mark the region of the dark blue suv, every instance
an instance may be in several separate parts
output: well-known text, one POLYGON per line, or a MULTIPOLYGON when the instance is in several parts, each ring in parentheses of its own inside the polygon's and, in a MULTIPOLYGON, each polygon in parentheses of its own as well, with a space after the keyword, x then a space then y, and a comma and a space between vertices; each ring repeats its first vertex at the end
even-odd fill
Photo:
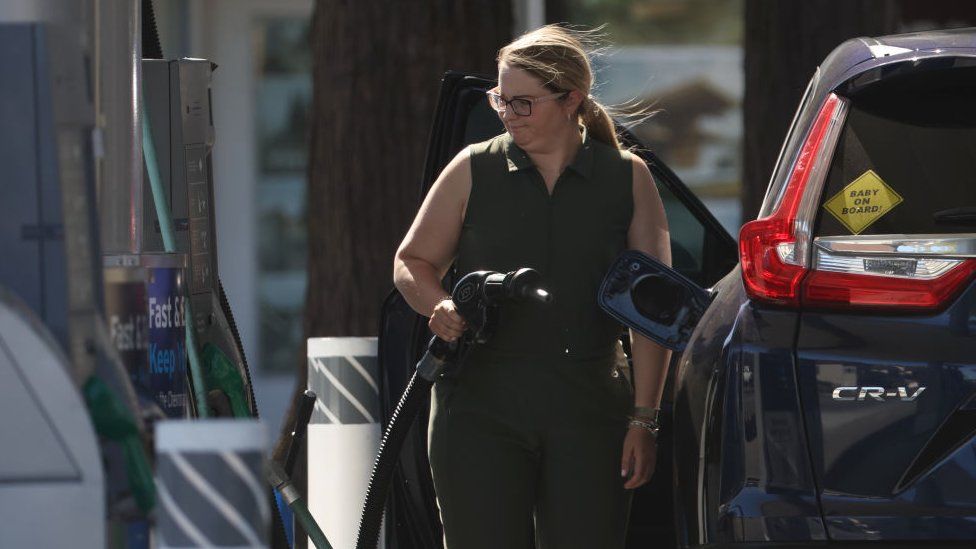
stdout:
MULTIPOLYGON (((677 351, 669 378, 657 474, 635 497, 628 547, 907 547, 976 545, 976 279, 976 30, 962 30, 851 40, 838 47, 820 66, 807 88, 777 162, 759 218, 742 226, 738 246, 672 172, 651 153, 642 150, 664 200, 672 235, 673 270, 637 253, 624 254, 610 272, 598 297, 610 315, 677 351)), ((482 91, 493 84, 487 79, 451 73, 445 79, 429 150, 422 194, 441 168, 459 148, 501 132, 496 116, 484 104, 482 91)), ((387 519, 389 548, 440 548, 439 528, 425 453, 425 422, 421 422, 402 456, 387 519)), ((385 303, 379 350, 387 419, 426 340, 425 325, 394 292, 385 303)))

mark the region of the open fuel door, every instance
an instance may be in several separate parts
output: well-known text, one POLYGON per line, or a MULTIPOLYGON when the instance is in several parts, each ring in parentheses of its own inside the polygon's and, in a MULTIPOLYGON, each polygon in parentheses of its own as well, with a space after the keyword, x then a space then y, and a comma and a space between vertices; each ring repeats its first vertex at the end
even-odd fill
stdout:
MULTIPOLYGON (((697 286, 710 287, 737 263, 735 242, 701 203, 653 153, 643 150, 629 133, 622 131, 623 143, 646 161, 654 177, 665 207, 671 228, 674 271, 697 286)), ((492 77, 450 72, 444 76, 429 138, 424 172, 421 183, 417 206, 444 166, 466 145, 486 140, 503 132, 504 128, 495 113, 488 105, 484 92, 496 85, 492 77)), ((386 543, 388 549, 439 549, 442 543, 441 530, 426 453, 427 413, 425 407, 406 440, 395 472, 386 514, 386 543)), ((381 318, 378 353, 381 382, 381 411, 385 428, 430 336, 425 318, 415 313, 395 289, 384 302, 381 318)), ((632 522, 631 534, 647 525, 632 522)), ((661 524, 671 524, 670 516, 661 514, 661 524)), ((635 322, 623 315, 619 320, 628 324, 635 322)), ((451 288, 454 282, 449 276, 444 288, 451 288)), ((638 547, 634 536, 629 546, 638 547)))
POLYGON ((678 351, 683 350, 691 334, 711 300, 709 293, 692 281, 653 258, 635 250, 627 250, 618 257, 604 279, 598 295, 599 304, 609 314, 622 323, 666 347, 678 351))

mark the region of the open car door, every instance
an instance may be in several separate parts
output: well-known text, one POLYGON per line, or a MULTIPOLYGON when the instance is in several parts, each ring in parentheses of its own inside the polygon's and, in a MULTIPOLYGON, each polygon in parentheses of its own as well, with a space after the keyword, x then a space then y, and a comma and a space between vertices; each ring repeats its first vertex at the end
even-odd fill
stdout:
MULTIPOLYGON (((701 203, 653 153, 641 149, 632 136, 623 131, 624 143, 647 162, 663 201, 670 226, 674 270, 701 287, 711 286, 737 264, 736 243, 701 203)), ((492 77, 450 72, 444 76, 429 139, 417 207, 444 166, 466 145, 486 140, 503 132, 503 127, 495 112, 489 107, 484 92, 496 85, 492 77)), ((394 476, 386 518, 386 545, 388 549, 436 549, 441 547, 441 530, 426 453, 427 415, 425 406, 405 443, 394 476)), ((385 427, 431 335, 427 330, 426 319, 413 311, 395 289, 383 303, 378 350, 381 385, 381 411, 385 427)), ((659 494, 652 498, 635 498, 629 545, 635 547, 651 538, 667 546, 660 536, 671 533, 671 513, 650 511, 646 508, 664 506, 670 510, 670 459, 659 462, 659 474, 643 491, 659 494)), ((455 282, 449 273, 444 287, 449 290, 455 282)))

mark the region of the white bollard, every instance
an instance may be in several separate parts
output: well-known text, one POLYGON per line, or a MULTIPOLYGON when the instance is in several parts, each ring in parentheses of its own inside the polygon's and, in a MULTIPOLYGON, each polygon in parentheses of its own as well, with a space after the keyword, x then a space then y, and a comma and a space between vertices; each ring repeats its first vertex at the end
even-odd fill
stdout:
MULTIPOLYGON (((363 504, 374 462, 381 438, 377 353, 376 337, 363 338, 345 337, 341 338, 312 338, 308 340, 308 388, 316 393, 317 399, 307 431, 308 508, 332 545, 337 548, 355 547, 363 504)), ((385 547, 384 536, 381 529, 379 548, 385 547)))
POLYGON ((264 478, 263 464, 267 433, 264 426, 258 420, 235 419, 201 419, 197 420, 167 420, 157 423, 155 432, 158 521, 155 537, 155 547, 162 549, 173 548, 207 548, 264 549, 268 547, 267 535, 271 519, 267 484, 264 478))

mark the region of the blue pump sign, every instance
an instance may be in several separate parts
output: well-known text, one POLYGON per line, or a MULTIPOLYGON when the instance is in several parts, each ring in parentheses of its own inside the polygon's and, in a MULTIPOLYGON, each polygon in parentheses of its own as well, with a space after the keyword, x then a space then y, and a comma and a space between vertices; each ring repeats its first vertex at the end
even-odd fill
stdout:
POLYGON ((154 399, 170 417, 181 417, 185 416, 186 396, 186 364, 184 298, 182 284, 183 268, 150 268, 148 287, 148 373, 150 389, 154 399))
POLYGON ((177 254, 140 254, 105 256, 105 302, 110 334, 137 390, 143 397, 156 403, 167 416, 177 418, 187 416, 187 355, 185 345, 184 256, 177 254))

